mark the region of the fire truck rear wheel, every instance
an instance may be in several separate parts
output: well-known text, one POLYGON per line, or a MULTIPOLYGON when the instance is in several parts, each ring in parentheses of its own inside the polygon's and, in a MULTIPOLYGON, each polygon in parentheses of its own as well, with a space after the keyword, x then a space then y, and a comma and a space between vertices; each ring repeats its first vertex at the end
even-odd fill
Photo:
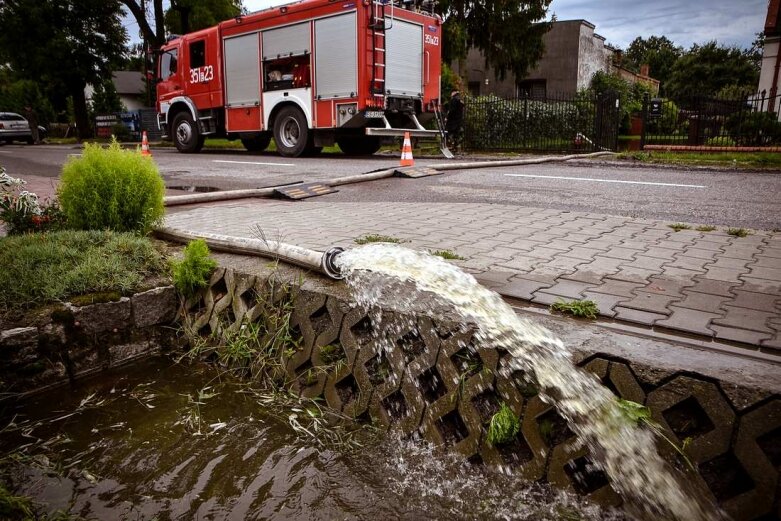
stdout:
POLYGON ((180 152, 189 153, 196 153, 200 151, 204 143, 204 137, 201 136, 198 128, 190 114, 186 112, 182 112, 175 116, 173 124, 173 138, 175 146, 180 152))
POLYGON ((301 110, 295 107, 289 106, 281 109, 275 120, 274 127, 274 137, 278 151, 282 156, 289 157, 299 157, 306 153, 307 149, 311 146, 312 134, 307 125, 307 121, 301 110))
POLYGON ((265 133, 253 138, 240 139, 247 151, 254 152, 262 152, 266 150, 270 143, 271 139, 271 133, 265 133))
POLYGON ((381 144, 379 138, 371 136, 366 136, 362 137, 348 137, 337 140, 337 143, 343 152, 348 155, 371 155, 377 152, 380 148, 381 144))

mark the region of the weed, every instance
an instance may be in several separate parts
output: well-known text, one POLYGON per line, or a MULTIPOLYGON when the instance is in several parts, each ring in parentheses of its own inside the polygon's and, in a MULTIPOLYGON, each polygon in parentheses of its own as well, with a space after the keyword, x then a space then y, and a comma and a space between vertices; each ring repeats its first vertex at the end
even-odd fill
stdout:
POLYGON ((557 312, 565 314, 570 314, 577 317, 592 319, 596 319, 599 313, 598 305, 594 301, 588 300, 576 300, 568 302, 560 300, 550 306, 551 311, 557 312))
POLYGON ((466 258, 459 255, 452 250, 437 250, 429 253, 432 255, 437 256, 447 260, 466 260, 466 258))
POLYGON ((708 232, 715 231, 717 228, 715 226, 707 225, 701 225, 703 226, 698 226, 695 231, 704 232, 708 232))
POLYGON ((671 228, 676 232, 678 232, 682 230, 688 230, 692 228, 691 226, 683 223, 674 223, 676 224, 671 224, 667 226, 671 228))
POLYGON ((0 309, 16 309, 65 299, 71 296, 102 292, 128 294, 139 288, 146 279, 158 276, 164 272, 165 264, 161 254, 150 239, 130 234, 104 231, 63 231, 44 234, 37 234, 0 238, 0 298, 0 309))
POLYGON ((730 228, 727 230, 727 234, 733 236, 741 238, 747 237, 747 236, 752 234, 749 230, 742 228, 730 228))
POLYGON ((691 440, 687 438, 680 447, 664 433, 661 426, 653 420, 650 409, 638 403, 628 400, 617 398, 617 405, 619 413, 624 420, 636 426, 643 424, 649 428, 656 434, 667 442, 683 459, 690 468, 695 472, 695 468, 685 453, 685 451, 691 440))
POLYGON ((510 442, 517 436, 520 429, 520 423, 518 418, 506 404, 502 403, 499 411, 491 418, 488 430, 487 441, 492 445, 498 445, 510 442))
POLYGON ((184 250, 184 256, 182 260, 172 262, 172 270, 174 285, 179 292, 186 297, 190 297, 194 295, 198 289, 205 287, 208 283, 208 278, 217 266, 217 262, 210 258, 209 248, 203 238, 189 242, 184 250))
POLYGON ((343 349, 338 345, 333 344, 329 344, 320 348, 320 355, 323 362, 329 365, 338 363, 341 361, 345 360, 345 354, 343 349))
POLYGON ((398 244, 404 242, 403 240, 389 236, 376 234, 368 234, 354 240, 355 243, 359 245, 363 245, 371 243, 389 243, 398 244))
POLYGON ((0 519, 34 519, 34 515, 32 501, 26 497, 14 495, 10 492, 0 482, 0 519))
POLYGON ((99 145, 85 145, 82 157, 70 159, 64 167, 58 191, 58 197, 70 227, 78 229, 105 229, 146 233, 164 216, 164 183, 154 162, 134 151, 123 150, 114 140, 109 147, 104 149, 99 145))

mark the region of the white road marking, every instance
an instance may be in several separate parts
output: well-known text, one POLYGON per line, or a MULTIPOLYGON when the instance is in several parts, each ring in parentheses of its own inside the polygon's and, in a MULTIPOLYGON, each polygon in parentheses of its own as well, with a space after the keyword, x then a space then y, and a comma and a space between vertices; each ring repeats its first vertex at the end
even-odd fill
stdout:
POLYGON ((276 166, 280 166, 293 167, 297 165, 293 164, 283 163, 259 162, 238 161, 224 160, 213 160, 213 162, 218 163, 244 164, 255 165, 276 166))
POLYGON ((608 179, 574 177, 556 176, 530 175, 523 174, 504 174, 504 176, 515 177, 551 179, 598 182, 608 183, 631 184, 657 186, 682 187, 693 188, 707 188, 707 186, 701 185, 691 185, 667 183, 645 182, 608 179))

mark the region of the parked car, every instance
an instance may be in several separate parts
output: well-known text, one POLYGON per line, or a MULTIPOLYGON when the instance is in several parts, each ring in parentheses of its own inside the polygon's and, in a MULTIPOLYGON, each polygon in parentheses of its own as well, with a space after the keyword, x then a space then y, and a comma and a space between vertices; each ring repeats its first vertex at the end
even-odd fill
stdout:
MULTIPOLYGON (((0 141, 7 143, 14 141, 23 141, 33 145, 33 139, 31 129, 27 120, 22 116, 16 113, 8 112, 0 112, 0 141)), ((38 138, 41 138, 40 133, 38 138)))

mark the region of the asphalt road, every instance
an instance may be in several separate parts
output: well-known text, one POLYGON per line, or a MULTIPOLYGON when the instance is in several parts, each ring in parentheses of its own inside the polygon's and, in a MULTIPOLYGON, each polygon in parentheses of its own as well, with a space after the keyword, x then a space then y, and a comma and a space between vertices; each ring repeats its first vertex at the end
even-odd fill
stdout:
MULTIPOLYGON (((773 230, 781 228, 781 172, 774 173, 634 167, 602 162, 580 162, 456 171, 433 177, 418 179, 392 179, 341 187, 338 193, 326 196, 321 201, 473 202, 538 207, 654 219, 773 230)), ((252 154, 242 151, 218 152, 210 151, 194 155, 181 154, 172 149, 153 149, 153 153, 168 186, 194 186, 224 189, 269 186, 300 181, 326 181, 331 178, 388 168, 397 165, 398 159, 393 157, 351 158, 338 155, 290 159, 273 154, 252 154)), ((79 147, 7 145, 0 147, 0 165, 5 166, 10 174, 18 176, 33 175, 57 177, 69 155, 80 155, 79 147)), ((440 159, 417 159, 416 165, 429 165, 445 161, 440 159)))

